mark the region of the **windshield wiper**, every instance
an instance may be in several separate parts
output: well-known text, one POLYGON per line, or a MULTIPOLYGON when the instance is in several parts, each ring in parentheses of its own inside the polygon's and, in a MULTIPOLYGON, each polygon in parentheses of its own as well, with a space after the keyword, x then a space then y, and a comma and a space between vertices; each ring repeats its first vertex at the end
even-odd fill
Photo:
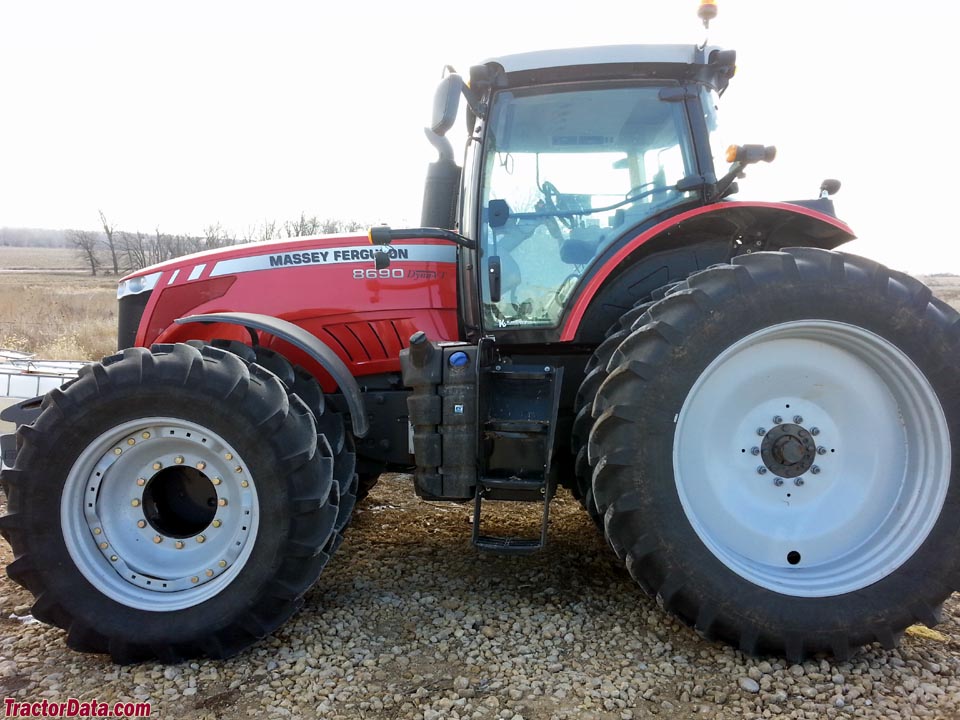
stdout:
POLYGON ((607 206, 583 208, 575 210, 565 210, 525 212, 516 212, 508 211, 508 217, 512 219, 528 219, 550 217, 558 217, 567 218, 588 215, 613 210, 660 192, 678 190, 678 186, 668 186, 656 188, 628 197, 621 201, 607 206))

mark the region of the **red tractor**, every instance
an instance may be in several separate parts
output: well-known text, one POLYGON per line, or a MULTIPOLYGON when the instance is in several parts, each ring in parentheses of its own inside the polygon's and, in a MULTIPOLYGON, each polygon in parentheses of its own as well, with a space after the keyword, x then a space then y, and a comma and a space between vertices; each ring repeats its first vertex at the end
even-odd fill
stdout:
POLYGON ((834 181, 825 181, 818 199, 779 203, 731 200, 747 164, 773 159, 773 147, 713 148, 717 101, 734 74, 735 53, 706 46, 662 45, 534 52, 495 59, 441 81, 427 135, 440 154, 427 176, 421 229, 374 228, 368 236, 309 237, 209 251, 140 270, 119 282, 119 353, 87 367, 75 381, 6 413, 19 423, 13 468, 1 474, 9 505, 0 527, 15 552, 7 574, 35 594, 34 616, 65 629, 72 649, 110 653, 116 662, 232 655, 274 630, 292 615, 339 545, 355 504, 383 470, 413 471, 415 491, 425 499, 475 503, 474 544, 482 549, 526 554, 546 542, 549 504, 560 485, 573 491, 640 586, 685 622, 748 653, 775 653, 793 660, 824 651, 843 659, 865 642, 893 646, 908 624, 936 624, 940 606, 960 582, 960 379, 954 366, 960 345, 959 315, 913 278, 835 249, 854 235, 833 213, 834 181), (493 537, 482 533, 482 504, 491 498, 541 504, 544 522, 534 538, 493 537), (446 136, 464 104, 468 137, 461 168, 446 136))

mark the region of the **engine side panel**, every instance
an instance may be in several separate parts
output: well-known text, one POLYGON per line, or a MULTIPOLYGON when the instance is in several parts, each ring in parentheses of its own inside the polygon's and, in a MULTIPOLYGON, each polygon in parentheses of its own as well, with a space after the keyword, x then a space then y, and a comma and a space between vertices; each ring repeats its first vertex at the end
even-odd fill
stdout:
MULTIPOLYGON (((399 371, 399 353, 415 330, 425 330, 433 339, 458 340, 456 277, 456 248, 450 244, 413 240, 390 246, 391 266, 379 270, 374 266, 373 249, 365 237, 312 238, 244 246, 224 252, 195 256, 166 266, 144 310, 136 335, 135 345, 220 337, 250 342, 250 335, 240 327, 225 324, 175 325, 174 319, 188 315, 223 312, 257 313, 286 320, 306 330, 330 347, 344 362, 355 377, 399 371)), ((259 343, 275 349, 315 374, 329 392, 335 388, 328 375, 302 351, 270 335, 261 335, 259 343)))

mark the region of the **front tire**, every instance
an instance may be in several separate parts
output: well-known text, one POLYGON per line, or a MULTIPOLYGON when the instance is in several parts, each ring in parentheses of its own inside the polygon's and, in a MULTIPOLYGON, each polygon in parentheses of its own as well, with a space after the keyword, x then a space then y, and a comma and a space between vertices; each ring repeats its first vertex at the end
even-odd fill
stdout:
POLYGON ((20 430, 22 443, 15 468, 2 474, 10 512, 0 520, 0 528, 15 552, 7 574, 35 595, 34 617, 66 629, 68 646, 81 651, 108 652, 121 664, 156 657, 168 662, 199 655, 228 657, 273 631, 294 613, 330 558, 325 549, 334 533, 338 512, 330 445, 318 442, 310 410, 270 372, 217 348, 179 344, 129 349, 85 369, 77 380, 46 395, 38 421, 20 430))
POLYGON ((910 623, 936 624, 941 606, 960 578, 960 469, 953 447, 960 438, 960 384, 955 366, 960 336, 959 316, 917 281, 859 257, 812 249, 791 249, 781 253, 758 253, 697 274, 650 310, 611 358, 610 374, 598 392, 589 448, 597 506, 604 510, 607 538, 638 583, 686 622, 749 653, 773 652, 795 660, 826 650, 843 659, 854 648, 876 640, 891 647, 910 623))

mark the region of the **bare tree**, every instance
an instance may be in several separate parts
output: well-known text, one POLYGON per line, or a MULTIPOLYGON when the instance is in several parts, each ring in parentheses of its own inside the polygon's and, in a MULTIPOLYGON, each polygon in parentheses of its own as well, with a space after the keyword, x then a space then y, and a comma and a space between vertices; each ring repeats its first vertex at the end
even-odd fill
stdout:
POLYGON ((89 263, 92 275, 95 277, 100 266, 100 260, 97 254, 97 250, 100 240, 97 233, 86 231, 75 231, 69 231, 68 239, 72 247, 75 248, 84 260, 89 263))
POLYGON ((300 237, 313 235, 318 233, 321 224, 317 216, 307 217, 304 212, 301 212, 300 217, 294 220, 285 222, 283 231, 287 237, 300 237))
POLYGON ((220 248, 236 244, 236 239, 230 236, 222 227, 218 222, 216 224, 207 226, 204 230, 204 248, 209 249, 220 248))
POLYGON ((99 214, 103 228, 107 246, 110 252, 112 262, 113 272, 116 276, 120 274, 115 233, 114 227, 108 223, 107 219, 103 211, 99 209, 99 214))

